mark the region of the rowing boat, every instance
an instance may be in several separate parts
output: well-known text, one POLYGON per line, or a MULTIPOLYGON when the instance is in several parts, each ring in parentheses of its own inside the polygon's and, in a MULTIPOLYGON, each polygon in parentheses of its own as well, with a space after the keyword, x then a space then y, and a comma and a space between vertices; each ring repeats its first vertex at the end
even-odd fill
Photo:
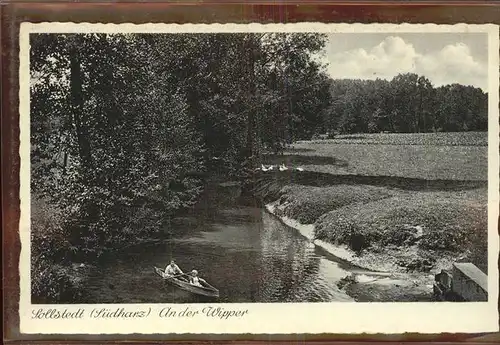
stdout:
POLYGON ((211 297, 219 297, 219 290, 214 287, 206 282, 202 282, 203 286, 197 286, 181 280, 176 278, 177 277, 166 276, 163 270, 157 267, 154 267, 154 271, 167 282, 186 291, 199 295, 211 297))

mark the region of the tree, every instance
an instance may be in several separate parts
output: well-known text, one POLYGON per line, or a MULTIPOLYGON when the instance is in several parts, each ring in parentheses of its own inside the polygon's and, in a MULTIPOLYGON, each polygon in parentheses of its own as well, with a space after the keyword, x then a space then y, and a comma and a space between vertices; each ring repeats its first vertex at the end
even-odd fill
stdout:
POLYGON ((426 77, 413 74, 401 74, 388 81, 379 79, 375 80, 332 80, 330 88, 331 100, 326 116, 323 116, 324 126, 331 131, 339 130, 348 133, 375 132, 381 131, 400 132, 468 131, 473 130, 487 130, 487 94, 481 90, 473 87, 456 84, 443 86, 435 88, 426 77))
POLYGON ((162 215, 172 213, 193 203, 201 189, 197 181, 188 175, 188 170, 203 170, 203 162, 198 155, 203 151, 188 115, 185 95, 177 93, 177 85, 169 83, 169 76, 160 71, 163 65, 144 52, 148 45, 144 38, 136 35, 63 35, 35 36, 32 43, 33 64, 32 75, 38 77, 32 88, 32 134, 36 149, 32 156, 34 170, 33 191, 49 198, 67 213, 66 226, 70 233, 69 238, 78 258, 101 254, 103 246, 114 245, 117 240, 126 241, 128 236, 136 236, 143 231, 156 231, 162 222, 162 215), (133 230, 123 225, 131 223, 130 219, 142 213, 145 207, 156 212, 151 212, 145 226, 133 230), (48 42, 54 49, 47 50, 41 47, 48 42), (63 163, 57 157, 62 152, 64 156, 63 163))

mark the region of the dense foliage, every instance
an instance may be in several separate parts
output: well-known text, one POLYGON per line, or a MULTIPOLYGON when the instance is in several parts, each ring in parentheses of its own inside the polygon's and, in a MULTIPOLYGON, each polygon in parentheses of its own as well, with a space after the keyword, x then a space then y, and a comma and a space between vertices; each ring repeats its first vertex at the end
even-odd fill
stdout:
POLYGON ((203 169, 203 162, 199 155, 203 147, 191 126, 191 120, 187 115, 186 99, 157 70, 161 65, 142 52, 147 52, 143 42, 120 36, 77 35, 71 36, 37 36, 32 43, 32 58, 35 81, 32 88, 32 162, 33 168, 32 189, 38 196, 47 198, 65 213, 64 226, 76 257, 81 258, 100 254, 105 246, 112 246, 118 239, 124 241, 136 236, 134 221, 141 220, 143 230, 162 224, 163 215, 192 204, 200 188, 198 181, 186 175, 188 169, 203 169), (163 212, 147 212, 155 209, 163 212))
POLYGON ((408 73, 398 75, 389 81, 380 79, 372 80, 337 80, 331 81, 330 90, 332 99, 329 108, 325 113, 323 130, 331 133, 335 132, 350 133, 376 133, 380 132, 405 133, 436 132, 481 131, 487 129, 488 110, 487 105, 487 94, 478 88, 456 84, 434 87, 426 77, 408 73))
POLYGON ((31 151, 33 200, 38 199, 48 206, 42 217, 32 217, 32 258, 35 295, 49 295, 56 300, 69 282, 63 278, 63 270, 49 272, 50 260, 58 263, 94 260, 108 250, 144 238, 168 226, 169 219, 194 203, 201 191, 207 171, 242 177, 252 169, 264 146, 278 151, 289 141, 310 136, 329 98, 326 77, 320 64, 311 57, 324 47, 324 36, 313 34, 118 34, 40 34, 31 36, 31 151), (50 288, 46 291, 39 290, 42 281, 50 288))
POLYGON ((290 143, 323 132, 412 132, 485 130, 487 123, 486 95, 480 90, 458 84, 434 88, 426 78, 411 74, 399 75, 391 81, 330 80, 318 56, 325 46, 326 35, 307 33, 226 33, 222 34, 38 34, 30 36, 31 101, 30 105, 31 139, 32 197, 43 212, 32 218, 32 273, 34 294, 56 300, 75 283, 67 277, 71 263, 95 260, 107 251, 143 239, 168 228, 169 219, 196 202, 208 173, 249 181, 249 176, 262 161, 263 153, 273 152, 277 156, 290 143))

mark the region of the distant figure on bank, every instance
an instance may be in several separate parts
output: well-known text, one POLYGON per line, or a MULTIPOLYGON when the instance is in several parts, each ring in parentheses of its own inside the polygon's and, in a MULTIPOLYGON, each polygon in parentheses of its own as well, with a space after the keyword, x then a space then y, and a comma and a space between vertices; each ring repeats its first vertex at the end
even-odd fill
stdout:
POLYGON ((198 274, 197 270, 192 270, 189 275, 189 282, 193 285, 203 287, 202 283, 206 283, 206 281, 198 276, 198 274))
POLYGON ((183 274, 183 271, 176 265, 174 260, 172 259, 170 263, 165 269, 165 274, 168 276, 173 276, 181 274, 183 274))

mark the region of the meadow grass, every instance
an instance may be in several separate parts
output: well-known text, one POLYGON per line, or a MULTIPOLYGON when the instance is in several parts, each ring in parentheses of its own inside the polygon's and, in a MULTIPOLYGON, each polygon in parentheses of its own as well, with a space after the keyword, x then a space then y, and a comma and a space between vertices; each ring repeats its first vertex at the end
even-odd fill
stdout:
POLYGON ((278 205, 282 206, 280 209, 283 215, 293 218, 304 224, 313 224, 320 217, 324 214, 333 210, 355 203, 360 203, 378 200, 388 197, 392 194, 386 188, 361 185, 338 185, 327 187, 317 187, 297 185, 286 185, 280 192, 280 196, 278 205))
POLYGON ((314 143, 345 144, 367 144, 372 145, 376 144, 389 145, 420 145, 443 146, 488 146, 488 137, 487 132, 439 132, 437 133, 381 133, 353 134, 339 135, 332 139, 317 140, 307 141, 314 143))
POLYGON ((375 187, 367 185, 338 185, 327 187, 317 187, 294 185, 289 185, 282 188, 277 203, 277 214, 295 219, 302 223, 315 225, 315 238, 338 245, 344 245, 360 256, 375 252, 391 252, 400 266, 413 270, 425 270, 421 263, 428 261, 429 269, 443 256, 469 259, 486 272, 487 266, 487 195, 485 188, 462 191, 408 191, 384 187, 375 187), (413 253, 419 255, 410 255, 409 247, 413 253))
POLYGON ((353 139, 338 139, 314 141, 304 141, 293 144, 291 148, 295 156, 308 156, 327 157, 343 164, 306 163, 303 168, 313 171, 335 174, 347 174, 371 176, 394 176, 425 179, 462 180, 487 180, 487 148, 483 140, 487 140, 486 133, 418 133, 416 134, 363 134, 353 139))
POLYGON ((407 245, 418 244, 420 249, 443 250, 458 252, 466 250, 472 239, 487 230, 487 204, 461 197, 454 197, 453 193, 423 192, 400 193, 382 200, 365 203, 359 203, 331 211, 325 214, 316 221, 316 237, 327 240, 334 243, 347 244, 354 250, 361 250, 376 243, 386 245, 407 245), (353 241, 356 237, 360 239, 360 244, 353 241))
POLYGON ((316 186, 312 184, 300 185, 298 178, 281 188, 277 195, 281 213, 306 224, 315 224, 315 237, 334 244, 347 246, 361 257, 373 258, 373 253, 390 253, 398 264, 409 270, 426 271, 443 257, 470 260, 483 270, 487 272, 487 133, 465 133, 381 134, 364 134, 347 136, 329 140, 299 142, 292 145, 293 154, 282 159, 293 158, 287 162, 298 164, 303 163, 304 170, 332 174, 332 185, 316 186), (418 179, 422 186, 418 189, 406 188, 404 184, 397 187, 392 184, 376 184, 377 177, 418 179), (361 184, 335 184, 335 177, 342 175, 365 176, 361 184), (461 186, 459 181, 478 181, 479 185, 470 189, 461 186), (432 180, 443 180, 439 188, 430 188, 432 180), (315 163, 313 157, 323 157, 315 163), (299 156, 308 156, 302 161, 299 156), (371 184, 369 176, 374 176, 371 184))

